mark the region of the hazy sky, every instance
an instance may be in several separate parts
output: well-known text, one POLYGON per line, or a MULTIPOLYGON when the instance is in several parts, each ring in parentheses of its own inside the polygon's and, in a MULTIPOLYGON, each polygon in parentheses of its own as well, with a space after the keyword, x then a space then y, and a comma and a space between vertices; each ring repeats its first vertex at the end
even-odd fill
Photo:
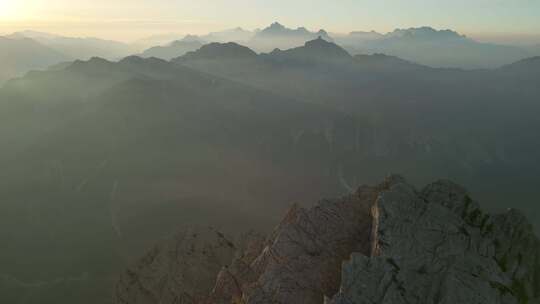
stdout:
POLYGON ((266 26, 275 20, 292 27, 305 26, 313 30, 321 28, 334 32, 348 32, 354 30, 375 30, 384 32, 399 28, 428 25, 438 28, 451 28, 474 37, 490 39, 510 38, 540 43, 540 0, 379 0, 375 1, 357 0, 199 0, 192 1, 181 0, 0 0, 0 34, 25 29, 31 29, 80 36, 96 36, 127 41, 159 33, 192 33, 197 34, 239 26, 250 29, 266 26))

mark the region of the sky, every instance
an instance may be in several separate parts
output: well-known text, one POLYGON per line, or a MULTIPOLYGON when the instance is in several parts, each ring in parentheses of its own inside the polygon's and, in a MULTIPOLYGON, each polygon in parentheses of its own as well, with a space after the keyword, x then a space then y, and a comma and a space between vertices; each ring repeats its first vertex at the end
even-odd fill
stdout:
POLYGON ((540 43, 540 0, 380 0, 374 1, 356 0, 182 0, 0 0, 0 34, 29 29, 73 36, 93 36, 124 41, 131 41, 151 35, 168 33, 199 34, 241 26, 247 29, 261 28, 277 20, 290 27, 304 26, 313 30, 323 28, 330 32, 344 33, 357 30, 387 32, 397 28, 429 26, 439 29, 452 29, 480 40, 509 40, 519 43, 540 43))

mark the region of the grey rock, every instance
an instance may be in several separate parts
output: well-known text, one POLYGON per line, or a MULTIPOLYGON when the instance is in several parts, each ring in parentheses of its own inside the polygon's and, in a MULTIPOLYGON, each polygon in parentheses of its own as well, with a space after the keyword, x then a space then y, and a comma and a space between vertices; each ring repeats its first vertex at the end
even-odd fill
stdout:
POLYGON ((334 304, 393 303, 483 303, 488 304, 505 303, 536 303, 540 289, 538 278, 540 249, 538 240, 524 217, 515 211, 510 211, 505 214, 493 216, 483 213, 463 188, 447 181, 441 181, 430 185, 420 192, 404 182, 396 184, 380 195, 377 201, 376 233, 371 257, 355 253, 350 260, 343 265, 341 290, 330 303, 334 304))
POLYGON ((540 244, 525 216, 514 210, 497 215, 485 214, 464 188, 449 181, 441 181, 428 185, 420 192, 399 176, 391 176, 378 186, 362 186, 354 193, 340 199, 322 201, 309 210, 294 205, 268 238, 251 231, 233 244, 220 233, 210 229, 201 233, 185 232, 171 241, 157 246, 122 277, 117 287, 116 296, 118 304, 175 303, 214 304, 374 304, 453 304, 457 303, 486 304, 519 304, 540 303, 540 244))
POLYGON ((371 210, 379 193, 395 182, 395 178, 390 178, 384 183, 375 187, 363 186, 355 193, 341 199, 323 201, 313 208, 308 210, 296 207, 292 208, 284 220, 278 227, 261 254, 251 265, 260 276, 256 282, 244 290, 243 303, 322 303, 325 297, 333 296, 338 290, 340 282, 340 270, 342 261, 346 259, 354 252, 368 254, 370 250, 372 222, 371 210))
POLYGON ((222 267, 230 263, 236 251, 236 246, 222 234, 210 228, 205 229, 187 230, 179 234, 172 239, 157 245, 122 276, 117 285, 115 293, 115 302, 119 304, 190 303, 201 303, 206 300, 215 284, 216 278, 222 267))

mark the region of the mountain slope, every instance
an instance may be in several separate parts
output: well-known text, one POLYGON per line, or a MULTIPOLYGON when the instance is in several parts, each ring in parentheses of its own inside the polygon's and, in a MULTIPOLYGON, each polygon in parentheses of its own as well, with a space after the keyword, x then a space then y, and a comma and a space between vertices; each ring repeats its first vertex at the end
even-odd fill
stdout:
MULTIPOLYGON (((528 172, 537 172, 540 168, 535 164, 534 157, 540 149, 540 143, 532 130, 539 126, 536 117, 540 112, 540 106, 537 101, 540 92, 535 83, 540 80, 537 76, 539 68, 527 61, 518 68, 507 68, 471 71, 452 69, 436 69, 411 63, 391 56, 377 55, 344 57, 337 61, 328 60, 328 56, 309 58, 310 48, 301 48, 290 51, 270 53, 244 60, 211 59, 205 60, 176 60, 177 64, 224 77, 287 97, 310 103, 320 104, 352 116, 363 122, 369 131, 356 140, 366 159, 392 167, 424 160, 431 164, 424 168, 404 169, 408 175, 425 177, 440 174, 462 182, 486 195, 483 199, 495 202, 499 206, 516 195, 523 198, 534 197, 528 172), (523 178, 521 187, 505 199, 492 196, 488 184, 506 185, 504 189, 513 189, 505 178, 510 173, 523 178), (289 52, 299 52, 300 62, 282 57, 289 52), (479 180, 491 182, 480 186, 479 180), (523 172, 523 166, 530 169, 523 172)), ((368 160, 364 165, 370 166, 368 160)))
POLYGON ((31 39, 15 39, 0 37, 0 84, 11 78, 22 76, 22 75, 30 70, 37 69, 43 69, 47 67, 71 59, 69 57, 43 45, 31 39))
POLYGON ((10 37, 17 38, 29 38, 34 40, 72 58, 77 59, 86 60, 92 57, 100 57, 110 59, 116 59, 121 58, 133 53, 134 49, 130 45, 120 42, 89 37, 85 38, 71 37, 67 37, 46 33, 31 31, 24 31, 22 32, 16 32, 10 35, 10 37))
MULTIPOLYGON (((117 269, 156 239, 183 226, 211 220, 227 231, 237 231, 246 225, 266 229, 278 216, 284 201, 308 202, 319 194, 341 192, 342 187, 330 171, 335 157, 326 147, 325 124, 335 121, 345 125, 339 128, 345 137, 349 137, 347 124, 352 123, 348 117, 320 106, 305 104, 187 68, 177 67, 161 60, 129 57, 119 62, 110 62, 99 58, 76 62, 64 69, 32 73, 19 80, 9 82, 0 92, 0 132, 2 173, 1 194, 7 201, 1 205, 0 240, 13 245, 1 251, 2 273, 29 285, 22 290, 22 295, 42 294, 34 303, 54 303, 62 295, 79 303, 107 303, 104 298, 117 269), (71 296, 65 295, 61 278, 86 277, 71 296), (27 267, 22 268, 7 261, 26 260, 27 267), (318 188, 318 194, 308 191, 312 187, 318 188), (47 282, 51 284, 31 285, 37 282, 47 282)), ((1 298, 10 303, 16 298, 1 298)))

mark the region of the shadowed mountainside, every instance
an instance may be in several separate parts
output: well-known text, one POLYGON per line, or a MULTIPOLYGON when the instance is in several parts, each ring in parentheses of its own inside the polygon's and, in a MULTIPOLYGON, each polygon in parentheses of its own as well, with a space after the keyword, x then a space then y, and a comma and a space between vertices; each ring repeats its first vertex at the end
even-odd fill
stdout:
MULTIPOLYGON (((518 197, 534 197, 529 172, 539 171, 535 160, 540 144, 533 132, 538 123, 536 116, 540 111, 540 105, 537 101, 540 94, 535 82, 540 81, 535 57, 499 69, 467 71, 456 69, 436 69, 411 63, 398 58, 379 54, 349 57, 339 46, 319 39, 308 43, 303 47, 232 60, 225 58, 199 58, 195 55, 180 57, 172 62, 222 77, 311 104, 320 104, 353 117, 365 127, 365 132, 354 141, 363 148, 362 157, 383 166, 419 162, 427 165, 404 170, 412 176, 424 176, 424 182, 435 172, 464 183, 479 192, 487 194, 487 198, 503 208, 506 201, 518 197), (497 185, 507 193, 512 192, 509 196, 494 195, 489 185, 497 185), (507 179, 509 173, 523 177, 518 184, 507 179)), ((348 165, 343 165, 344 176, 354 179, 347 171, 348 165)))
POLYGON ((456 180, 474 190, 489 210, 513 206, 523 210, 534 220, 539 209, 530 202, 540 195, 535 185, 540 147, 537 136, 539 107, 536 65, 525 61, 499 69, 471 71, 429 68, 386 55, 351 56, 337 45, 319 38, 295 49, 259 55, 237 44, 210 44, 170 62, 153 58, 128 57, 116 63, 97 58, 60 66, 45 72, 33 72, 20 79, 10 81, 0 91, 1 194, 5 201, 0 210, 0 242, 11 245, 0 251, 1 277, 15 292, 5 301, 15 302, 26 296, 27 303, 57 303, 59 298, 78 303, 107 303, 117 272, 157 240, 187 225, 209 223, 228 234, 251 227, 264 232, 278 220, 283 209, 294 201, 307 207, 320 197, 335 197, 353 191, 352 185, 378 180, 388 172, 403 172, 415 183, 424 183, 440 176, 456 180), (12 264, 13 260, 24 261, 24 267, 12 264), (66 285, 73 293, 65 296, 66 285))
POLYGON ((31 73, 22 79, 9 82, 0 92, 2 149, 0 157, 3 168, 0 189, 3 198, 0 240, 12 245, 1 252, 2 273, 25 283, 17 296, 28 296, 27 302, 52 303, 64 295, 65 284, 72 284, 73 301, 102 302, 110 291, 100 285, 111 286, 117 269, 156 240, 183 225, 205 221, 212 222, 227 231, 237 231, 247 225, 263 230, 273 223, 287 201, 308 202, 319 195, 344 191, 337 177, 336 152, 329 151, 323 132, 327 123, 343 124, 344 135, 353 121, 347 116, 321 106, 309 105, 186 68, 174 66, 162 60, 130 57, 116 63, 97 58, 85 62, 78 61, 64 69, 31 73), (84 282, 58 280, 86 274, 84 282), (50 282, 43 291, 35 282, 50 282), (25 261, 25 267, 11 263, 14 259, 25 261), (81 294, 92 294, 81 299, 81 294))

